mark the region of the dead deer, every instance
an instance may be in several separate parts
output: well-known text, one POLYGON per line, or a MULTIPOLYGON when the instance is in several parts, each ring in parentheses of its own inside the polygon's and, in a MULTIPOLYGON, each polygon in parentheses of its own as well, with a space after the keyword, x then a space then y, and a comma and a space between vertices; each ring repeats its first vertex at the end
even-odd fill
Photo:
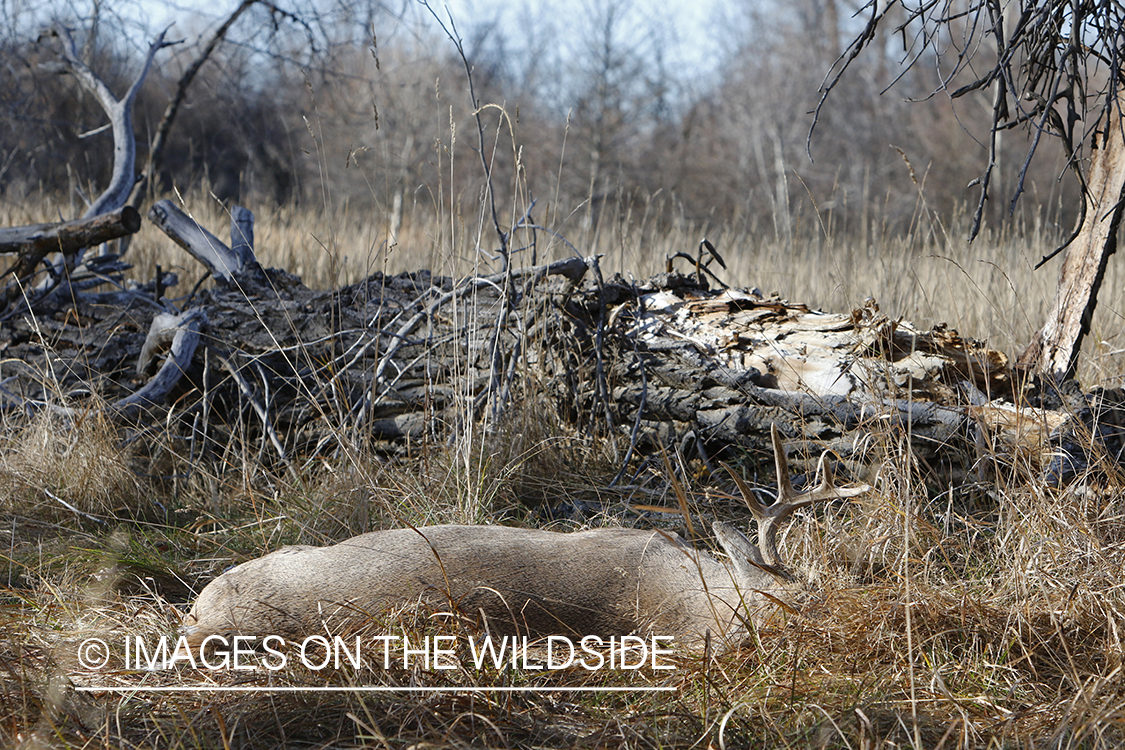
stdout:
POLYGON ((779 491, 776 503, 764 507, 741 479, 732 473, 759 528, 757 547, 731 525, 717 521, 712 528, 729 559, 723 560, 689 546, 677 535, 655 530, 604 528, 568 533, 495 526, 442 525, 370 532, 329 547, 290 546, 226 571, 203 589, 181 628, 193 649, 211 635, 279 636, 287 640, 352 626, 395 607, 418 603, 433 611, 457 612, 481 619, 490 632, 536 636, 639 635, 674 636, 676 648, 700 649, 709 633, 719 647, 733 644, 746 635, 750 622, 763 620, 784 589, 798 580, 779 557, 776 540, 779 525, 795 511, 818 501, 851 497, 870 490, 869 486, 836 487, 825 454, 819 464, 820 485, 800 493, 791 484, 784 448, 775 425, 772 436, 779 491))

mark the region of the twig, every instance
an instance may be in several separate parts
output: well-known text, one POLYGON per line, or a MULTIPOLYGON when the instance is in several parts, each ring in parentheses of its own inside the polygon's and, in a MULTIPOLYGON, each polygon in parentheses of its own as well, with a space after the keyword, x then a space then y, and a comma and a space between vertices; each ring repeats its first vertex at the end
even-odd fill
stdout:
MULTIPOLYGON (((607 317, 604 283, 597 255, 593 256, 586 261, 593 272, 598 291, 598 314, 594 348, 595 364, 595 380, 600 406, 604 411, 608 437, 616 450, 614 439, 614 425, 611 407, 609 390, 605 370, 604 342, 607 317)), ((591 419, 596 419, 597 403, 591 419)))
POLYGON ((289 459, 279 438, 270 421, 268 414, 255 397, 250 385, 240 374, 237 369, 224 357, 217 355, 221 365, 230 375, 259 417, 262 422, 263 428, 281 460, 285 465, 294 479, 299 479, 299 474, 289 459))
POLYGON ((502 271, 507 271, 510 266, 508 235, 502 229, 499 223, 491 167, 486 156, 485 131, 481 113, 483 109, 476 95, 471 65, 467 58, 461 39, 457 34, 456 26, 450 14, 448 28, 435 10, 429 5, 428 0, 419 0, 420 4, 430 12, 441 29, 453 43, 464 66, 475 120, 477 125, 479 147, 478 152, 485 174, 487 191, 493 225, 501 243, 502 271))
POLYGON ((105 520, 82 511, 77 508, 73 505, 49 490, 43 487, 43 492, 50 498, 61 504, 68 510, 76 514, 103 525, 107 523, 105 520))
MULTIPOLYGON (((608 487, 614 487, 627 470, 638 442, 638 437, 642 423, 643 414, 647 405, 648 388, 646 363, 639 350, 640 336, 632 336, 634 354, 637 358, 640 373, 641 385, 641 393, 633 426, 630 435, 629 445, 618 472, 609 483, 608 487)), ((640 293, 634 292, 640 308, 638 313, 643 314, 643 297, 640 293)))

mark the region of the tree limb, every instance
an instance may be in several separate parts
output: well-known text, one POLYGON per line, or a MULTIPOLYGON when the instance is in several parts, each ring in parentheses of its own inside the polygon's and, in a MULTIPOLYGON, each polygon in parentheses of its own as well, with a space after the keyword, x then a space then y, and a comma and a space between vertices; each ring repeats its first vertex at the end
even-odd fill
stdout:
POLYGON ((83 88, 93 94, 110 119, 113 133, 114 147, 114 160, 111 181, 99 197, 93 201, 81 218, 88 218, 113 211, 125 205, 135 182, 136 141, 133 131, 132 114, 135 98, 151 67, 156 53, 161 49, 179 42, 165 42, 166 29, 152 42, 142 68, 123 97, 118 100, 107 85, 80 59, 70 29, 58 23, 42 36, 56 36, 61 40, 62 62, 47 67, 62 73, 73 74, 83 88))

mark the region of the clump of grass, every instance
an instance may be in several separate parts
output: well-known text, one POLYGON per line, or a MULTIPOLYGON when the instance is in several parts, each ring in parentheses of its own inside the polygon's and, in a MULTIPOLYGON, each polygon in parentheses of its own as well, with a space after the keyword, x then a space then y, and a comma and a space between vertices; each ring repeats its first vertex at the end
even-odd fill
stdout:
POLYGON ((65 416, 45 409, 23 425, 8 425, 0 452, 0 493, 5 511, 46 519, 120 516, 128 517, 139 509, 140 488, 133 470, 128 452, 122 448, 117 431, 102 411, 92 410, 65 416))

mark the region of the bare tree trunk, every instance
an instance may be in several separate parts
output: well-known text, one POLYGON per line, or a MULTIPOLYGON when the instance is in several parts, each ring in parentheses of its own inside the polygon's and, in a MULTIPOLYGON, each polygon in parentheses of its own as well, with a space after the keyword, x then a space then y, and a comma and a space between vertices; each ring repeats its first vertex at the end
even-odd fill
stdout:
POLYGON ((1096 135, 1087 182, 1088 191, 1085 218, 1078 234, 1067 250, 1059 275, 1055 301, 1046 321, 1017 361, 1041 374, 1060 381, 1074 375, 1083 337, 1088 332, 1108 260, 1117 248, 1117 230, 1122 216, 1122 200, 1125 195, 1125 140, 1120 110, 1115 107, 1103 132, 1096 135))
POLYGON ((116 98, 106 84, 80 58, 70 31, 61 25, 53 28, 50 33, 58 36, 62 43, 62 62, 46 66, 61 73, 73 74, 84 89, 93 94, 111 121, 114 144, 114 160, 111 181, 100 196, 89 206, 82 218, 89 218, 113 211, 125 205, 136 178, 135 171, 136 148, 132 122, 132 113, 135 98, 152 65, 156 52, 170 44, 164 41, 165 31, 160 33, 151 45, 141 70, 124 96, 120 99, 116 98))
POLYGON ((409 177, 408 166, 411 161, 411 154, 414 150, 414 133, 406 135, 406 143, 403 147, 403 153, 398 158, 398 179, 395 183, 395 195, 390 204, 390 224, 387 228, 387 245, 393 247, 398 244, 398 231, 403 225, 403 194, 406 189, 406 178, 409 177))
POLYGON ((388 234, 388 243, 391 248, 398 244, 398 235, 401 227, 403 207, 403 187, 401 185, 395 187, 392 203, 392 208, 388 234))
POLYGON ((388 232, 388 244, 392 247, 398 243, 398 237, 403 218, 403 202, 407 179, 409 175, 408 168, 413 147, 414 137, 411 133, 408 136, 400 157, 400 169, 393 196, 391 217, 388 232))
POLYGON ((776 204, 775 209, 775 230, 779 237, 783 238, 787 248, 792 246, 792 224, 788 192, 787 171, 784 154, 784 147, 779 127, 775 127, 771 133, 771 140, 773 144, 774 158, 776 204))
POLYGON ((824 20, 822 32, 824 34, 827 47, 828 61, 830 65, 841 56, 842 50, 839 23, 839 13, 836 0, 826 0, 824 6, 824 20))

